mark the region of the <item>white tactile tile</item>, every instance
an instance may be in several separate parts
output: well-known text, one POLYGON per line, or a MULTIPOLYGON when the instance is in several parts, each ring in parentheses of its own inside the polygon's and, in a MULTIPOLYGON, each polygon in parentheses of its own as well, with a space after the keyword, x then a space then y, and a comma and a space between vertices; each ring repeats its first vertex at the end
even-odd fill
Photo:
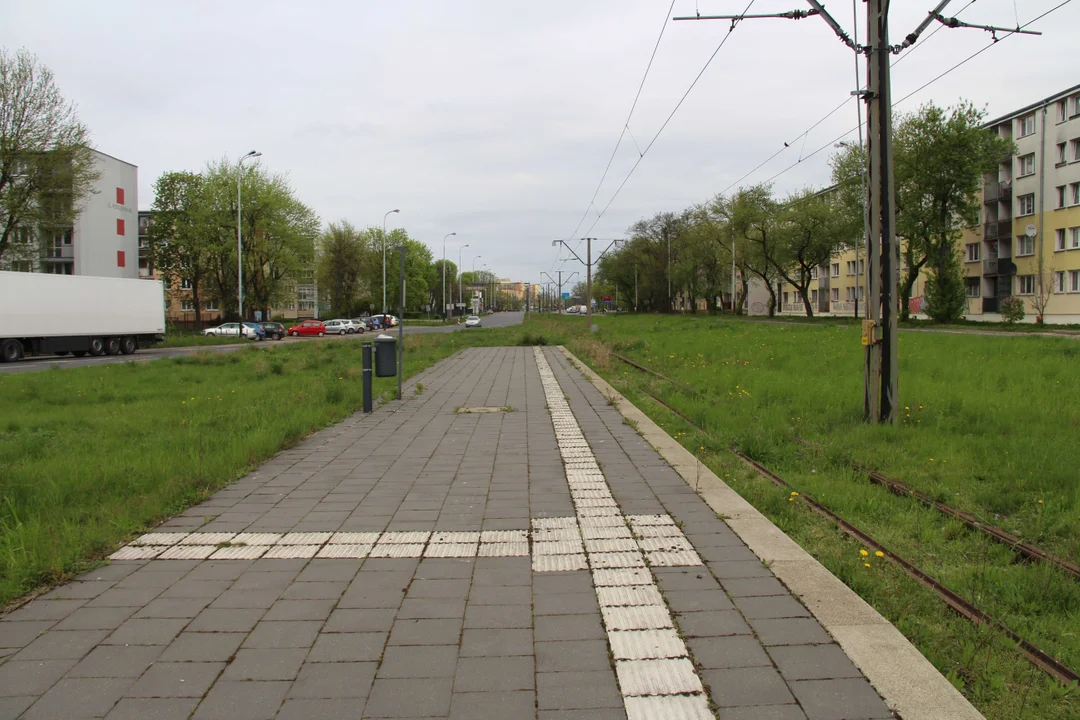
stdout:
POLYGON ((499 543, 522 542, 527 542, 528 534, 528 530, 490 530, 480 532, 480 541, 484 543, 499 543))
POLYGON ((243 532, 236 535, 230 542, 234 544, 259 545, 263 545, 267 546, 276 544, 283 535, 279 533, 243 532))
POLYGON ((159 555, 159 559, 168 560, 197 560, 206 559, 218 549, 215 545, 188 545, 180 544, 168 548, 159 555))
POLYGON ((641 526, 651 526, 676 525, 675 521, 668 515, 665 514, 659 515, 630 515, 626 516, 629 523, 634 527, 641 526))
POLYGON ((625 527, 625 522, 621 516, 617 515, 613 516, 581 517, 580 524, 582 529, 594 527, 625 527))
POLYGON ((274 545, 263 555, 263 559, 294 559, 311 558, 315 556, 320 547, 319 545, 274 545))
POLYGON ((649 585, 656 585, 651 573, 645 568, 639 569, 594 569, 593 574, 594 583, 597 587, 610 586, 649 585))
POLYGON ((590 500, 599 499, 610 500, 613 505, 614 501, 610 492, 605 489, 576 489, 571 484, 571 494, 572 498, 575 502, 579 500, 590 500))
POLYGON ((624 696, 643 696, 674 695, 703 692, 703 687, 689 659, 683 658, 672 659, 616 661, 616 669, 620 687, 624 696))
POLYGON ((589 558, 591 566, 599 569, 644 567, 645 563, 644 559, 639 552, 615 552, 611 553, 600 553, 590 554, 589 558))
POLYGON ((578 555, 534 555, 532 559, 532 568, 534 572, 548 572, 582 570, 587 569, 586 557, 582 554, 578 555))
POLYGON ((660 551, 646 553, 650 566, 663 567, 698 566, 703 565, 703 563, 695 551, 684 551, 670 552, 660 551))
POLYGON ((321 547, 315 557, 318 558, 333 558, 362 559, 367 557, 373 546, 371 543, 359 543, 355 544, 328 544, 321 547))
POLYGON ((632 606, 660 606, 664 604, 663 598, 657 587, 650 585, 640 586, 609 586, 596 588, 597 597, 600 605, 609 607, 632 606))
POLYGON ((637 546, 634 540, 629 538, 585 538, 584 542, 586 550, 590 553, 617 552, 631 552, 636 550, 637 546))
POLYGON ((218 548, 213 554, 208 557, 213 560, 227 560, 256 559, 262 556, 270 547, 269 545, 242 544, 218 548))
POLYGON ((537 518, 532 518, 532 527, 535 529, 564 529, 577 527, 577 521, 576 517, 571 516, 567 517, 559 517, 537 518))
POLYGON ((575 540, 560 540, 548 542, 546 541, 534 541, 532 548, 533 554, 538 556, 549 555, 559 555, 582 554, 584 551, 581 539, 575 540))
POLYGON ((137 560, 152 559, 160 555, 168 546, 135 545, 133 544, 121 548, 109 556, 110 560, 120 561, 127 560, 137 560))
POLYGON ((428 540, 431 534, 429 531, 393 531, 383 533, 377 543, 381 545, 388 544, 425 544, 428 540))
POLYGON ((688 695, 625 697, 625 706, 628 720, 716 720, 709 708, 708 702, 704 695, 688 695))
POLYGON ((634 535, 643 538, 658 538, 675 537, 680 538, 684 536, 681 530, 675 525, 660 525, 658 526, 638 526, 633 528, 634 535))
POLYGON ((158 532, 153 533, 147 533, 132 541, 131 545, 147 545, 168 546, 175 545, 187 537, 188 533, 158 532))
POLYGON ((628 527, 624 525, 618 525, 610 527, 585 527, 581 529, 581 536, 586 539, 631 539, 631 533, 628 527))
POLYGON ((235 537, 236 533, 226 532, 216 532, 200 533, 196 532, 188 535, 179 541, 178 545, 215 545, 230 541, 235 537))
POLYGON ((672 628, 673 624, 670 614, 664 606, 600 607, 606 628, 610 631, 615 630, 640 630, 672 628))
POLYGON ((429 542, 435 544, 444 543, 475 543, 480 540, 481 532, 476 532, 437 531, 432 534, 429 542))
POLYGON ((636 631, 613 631, 608 634, 613 656, 617 660, 655 659, 685 657, 688 653, 684 642, 673 628, 636 631))
POLYGON ((643 538, 638 540, 638 544, 643 551, 651 552, 664 551, 670 552, 685 551, 693 551, 693 546, 683 537, 664 537, 660 538, 643 538))
POLYGON ((577 510, 579 515, 584 519, 599 517, 607 517, 616 518, 621 521, 621 514, 619 508, 615 505, 607 505, 596 507, 578 507, 577 510))
POLYGON ((380 542, 373 547, 369 553, 369 557, 374 558, 418 558, 422 556, 424 545, 420 543, 408 544, 404 544, 394 543, 384 544, 380 542))
POLYGON ((376 532, 335 532, 328 541, 331 544, 348 544, 352 545, 361 544, 374 544, 380 538, 380 533, 376 532))
POLYGON ((427 547, 424 553, 424 557, 440 557, 444 558, 461 557, 476 557, 479 543, 431 543, 427 547))
POLYGON ((492 543, 481 543, 478 552, 478 556, 483 557, 518 557, 530 555, 528 542, 522 541, 520 542, 492 543))
POLYGON ((329 532, 295 532, 286 534, 275 544, 284 546, 297 545, 320 545, 327 542, 333 534, 329 532))

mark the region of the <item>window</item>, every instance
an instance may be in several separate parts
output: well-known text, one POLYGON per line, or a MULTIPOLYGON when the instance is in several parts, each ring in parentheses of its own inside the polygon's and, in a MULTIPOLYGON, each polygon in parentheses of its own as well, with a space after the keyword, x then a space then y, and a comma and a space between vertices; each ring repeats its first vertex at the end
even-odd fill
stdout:
POLYGON ((1030 114, 1019 119, 1020 129, 1019 136, 1022 137, 1031 135, 1035 133, 1035 114, 1030 114))
POLYGON ((864 300, 865 296, 865 291, 864 293, 865 288, 863 286, 859 286, 857 289, 858 291, 857 295, 859 300, 864 300))
POLYGON ((1067 144, 1063 142, 1056 145, 1056 166, 1060 166, 1067 163, 1067 144))
POLYGON ((785 305, 789 304, 789 293, 787 292, 783 292, 783 304, 785 305))
POLYGON ((855 299, 855 287, 848 287, 845 289, 846 299, 847 302, 853 302, 855 299))
POLYGON ((181 279, 181 289, 189 290, 192 289, 192 284, 191 280, 187 279, 181 279))
POLYGON ((1076 270, 1069 271, 1069 281, 1068 292, 1073 293, 1080 292, 1080 271, 1076 270))
POLYGON ((980 243, 969 243, 971 244, 966 244, 965 249, 966 262, 978 262, 980 259, 980 243))
POLYGON ((1035 291, 1035 275, 1023 275, 1017 277, 1018 290, 1017 295, 1033 295, 1035 291))
POLYGON ((1028 256, 1034 254, 1034 238, 1024 235, 1017 237, 1017 256, 1028 256))
POLYGON ((1018 205, 1018 216, 1032 215, 1035 211, 1035 197, 1034 192, 1030 194, 1022 195, 1017 197, 1018 205))
POLYGON ((840 277, 840 267, 839 263, 832 263, 832 277, 840 277))
POLYGON ((1080 139, 1074 139, 1070 142, 1072 150, 1072 161, 1080 161, 1080 139))
POLYGON ((970 277, 965 278, 967 298, 980 298, 981 280, 977 277, 970 277))
POLYGON ((1053 282, 1053 292, 1057 294, 1065 293, 1065 272, 1059 271, 1054 273, 1053 282))
POLYGON ((812 267, 810 273, 810 279, 813 280, 817 280, 818 278, 818 268, 816 267, 812 267))
POLYGON ((1080 115, 1080 95, 1072 97, 1073 105, 1073 109, 1070 117, 1075 117, 1080 115))
POLYGON ((1069 250, 1080 249, 1080 227, 1072 227, 1068 229, 1069 239, 1069 250))
POLYGON ((122 236, 126 234, 125 224, 125 220, 122 218, 118 218, 116 221, 117 235, 122 236))
POLYGON ((188 312, 194 312, 194 303, 190 298, 186 298, 181 300, 181 311, 188 312))
POLYGON ((126 267, 126 255, 125 251, 117 251, 117 267, 122 268, 126 267))
MULTIPOLYGON (((832 297, 832 301, 839 302, 839 288, 832 288, 831 291, 832 297)), ((833 266, 838 268, 838 264, 833 266)))
POLYGON ((1061 123, 1065 122, 1068 118, 1068 114, 1067 110, 1068 100, 1062 100, 1057 103, 1057 122, 1061 123))
POLYGON ((811 301, 815 306, 818 302, 818 291, 817 289, 813 289, 812 291, 811 289, 811 301))
POLYGON ((1061 209, 1065 207, 1066 189, 1066 185, 1055 187, 1055 209, 1061 209))
POLYGON ((1064 228, 1055 229, 1055 251, 1064 251, 1066 248, 1066 231, 1064 228))
POLYGON ((1035 170, 1035 155, 1033 153, 1018 157, 1019 167, 1019 176, 1026 176, 1034 174, 1035 170))
POLYGON ((1071 183, 1069 187, 1069 205, 1080 205, 1080 181, 1075 183, 1071 183))
POLYGON ((208 311, 219 311, 219 303, 215 300, 211 300, 213 301, 208 301, 204 303, 204 309, 208 311))
POLYGON ((125 192, 123 188, 117 187, 116 190, 116 204, 121 205, 125 204, 124 200, 125 198, 125 192))
POLYGON ((13 272, 32 272, 33 270, 32 261, 12 261, 9 269, 13 272))

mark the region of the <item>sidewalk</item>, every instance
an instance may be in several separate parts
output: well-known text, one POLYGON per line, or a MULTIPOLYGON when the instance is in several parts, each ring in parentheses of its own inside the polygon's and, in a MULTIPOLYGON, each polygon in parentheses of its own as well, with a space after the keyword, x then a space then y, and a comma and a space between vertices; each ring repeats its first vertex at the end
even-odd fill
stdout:
POLYGON ((423 373, 406 387, 407 398, 318 433, 244 478, 117 552, 112 562, 2 618, 0 631, 0 718, 183 718, 236 720, 282 718, 648 718, 697 719, 892 718, 892 714, 838 645, 732 531, 556 350, 512 347, 466 350, 423 373))

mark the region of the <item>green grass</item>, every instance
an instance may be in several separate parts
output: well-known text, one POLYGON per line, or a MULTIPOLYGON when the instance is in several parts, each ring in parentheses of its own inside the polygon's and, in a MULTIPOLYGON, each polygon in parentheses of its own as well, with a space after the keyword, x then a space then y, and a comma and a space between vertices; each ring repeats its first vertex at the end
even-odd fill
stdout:
POLYGON ((180 333, 171 333, 166 335, 164 341, 154 346, 167 348, 176 347, 205 346, 237 344, 240 343, 255 342, 247 339, 242 340, 234 337, 205 336, 200 334, 180 333))
MULTIPOLYGON (((134 535, 200 501, 282 449, 362 408, 361 343, 323 343, 267 344, 227 353, 206 352, 180 358, 0 376, 0 607, 39 586, 51 584, 87 568, 134 535)), ((405 376, 410 376, 466 346, 521 344, 525 331, 520 327, 406 337, 405 376)), ((375 397, 396 395, 395 378, 375 379, 375 397)))
POLYGON ((1014 631, 1074 668, 1080 667, 1080 583, 1042 563, 1020 563, 1012 552, 911 499, 897 497, 849 468, 851 460, 876 467, 887 475, 985 519, 1074 562, 1080 554, 1078 478, 1080 423, 1080 343, 1069 338, 908 333, 900 336, 902 423, 895 428, 862 423, 862 350, 857 326, 834 324, 779 325, 702 317, 600 316, 596 335, 588 336, 580 320, 547 318, 541 322, 573 332, 568 346, 901 629, 989 718, 1069 718, 1080 713, 1076 687, 1068 692, 1028 665, 1005 638, 960 619, 890 564, 872 557, 867 569, 859 546, 788 497, 788 493, 748 470, 727 451, 734 444, 979 607, 1006 622, 1014 631), (610 357, 612 350, 684 384, 680 388, 645 374, 610 357), (646 389, 708 429, 704 434, 647 397, 646 389), (819 450, 807 450, 795 437, 813 441, 819 450))

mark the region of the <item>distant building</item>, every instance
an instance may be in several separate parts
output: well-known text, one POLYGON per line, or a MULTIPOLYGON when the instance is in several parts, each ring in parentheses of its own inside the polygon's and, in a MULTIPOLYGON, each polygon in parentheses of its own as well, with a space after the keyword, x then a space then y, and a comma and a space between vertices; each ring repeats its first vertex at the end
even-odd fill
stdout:
POLYGON ((27 231, 20 236, 21 242, 14 244, 0 261, 0 267, 9 270, 58 274, 134 278, 139 277, 138 256, 138 166, 93 150, 94 170, 100 174, 88 196, 83 199, 73 225, 57 228, 44 235, 27 231))

